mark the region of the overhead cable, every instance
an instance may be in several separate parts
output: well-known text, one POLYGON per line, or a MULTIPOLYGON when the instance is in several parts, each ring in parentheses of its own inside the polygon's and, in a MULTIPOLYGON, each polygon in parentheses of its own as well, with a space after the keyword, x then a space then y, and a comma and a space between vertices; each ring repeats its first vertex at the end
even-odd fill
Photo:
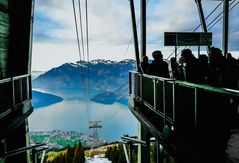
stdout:
MULTIPOLYGON (((208 25, 208 29, 210 30, 211 29, 223 18, 223 16, 221 16, 223 12, 220 13, 219 15, 220 15, 221 17, 213 25, 211 22, 210 25, 208 25), (212 24, 212 25, 211 24, 212 24), (211 26, 210 25, 211 25, 211 26), (210 26, 210 27, 209 27, 210 26)), ((235 4, 229 9, 229 13, 233 8, 239 4, 239 1, 235 4)), ((236 0, 233 1, 229 6, 231 6, 236 0)), ((217 19, 219 16, 217 16, 217 19)), ((214 22, 216 19, 214 19, 214 22)))
MULTIPOLYGON (((212 29, 223 17, 222 14, 224 12, 222 12, 218 14, 214 20, 213 18, 213 20, 207 27, 208 29, 208 31, 212 29), (212 26, 211 23, 212 24, 212 22, 215 22, 212 26), (216 22, 214 21, 217 19, 218 19, 216 22), (211 25, 211 26, 209 28, 209 25, 211 25), (218 17, 221 16, 220 18, 218 17)), ((235 7, 239 4, 239 0, 237 3, 232 6, 229 10, 229 12, 235 7)), ((235 1, 231 2, 229 6, 230 6, 237 0, 233 0, 235 1)), ((187 48, 189 46, 185 46, 183 49, 183 50, 187 48)), ((176 55, 179 56, 179 54, 182 52, 180 52, 176 55)), ((190 45, 189 48, 191 47, 190 45)))
POLYGON ((81 8, 81 4, 80 0, 78 0, 79 8, 79 18, 80 24, 81 38, 82 50, 83 58, 83 62, 85 60, 85 56, 84 41, 83 29, 82 20, 81 8))
MULTIPOLYGON (((133 39, 133 35, 131 38, 132 39, 130 39, 125 52, 124 55, 125 57, 127 53, 129 48, 132 43, 133 39)), ((140 22, 141 18, 141 17, 140 17, 136 25, 136 27, 137 29, 140 22)), ((146 5, 147 7, 147 3, 148 5, 149 0, 147 0, 146 5)))
POLYGON ((88 96, 88 103, 89 115, 90 113, 90 108, 91 110, 90 103, 90 95, 91 97, 90 92, 91 87, 90 84, 90 66, 89 61, 90 53, 89 38, 89 29, 88 14, 88 2, 89 1, 85 0, 85 12, 86 16, 85 14, 86 20, 85 18, 86 22, 86 44, 87 48, 86 46, 87 58, 87 78, 88 78, 87 82, 88 96))
MULTIPOLYGON (((206 20, 220 7, 223 2, 224 1, 221 2, 209 13, 205 19, 206 20)), ((166 60, 168 60, 175 52, 176 51, 173 52, 168 56, 166 60)), ((200 24, 192 31, 194 32, 202 25, 200 24)), ((177 46, 177 50, 178 50, 180 46, 177 46)), ((184 47, 184 49, 188 48, 186 47, 188 46, 184 47)), ((178 54, 180 54, 179 52, 178 54)))
MULTIPOLYGON (((75 26, 77 39, 78 51, 80 59, 80 64, 83 63, 82 60, 81 51, 80 44, 79 33, 77 19, 76 13, 76 9, 74 0, 72 0, 74 15, 75 26)), ((86 88, 84 80, 84 74, 82 66, 80 65, 81 74, 83 86, 83 89, 85 98, 86 100, 86 88)), ((87 117, 89 122, 89 114, 87 111, 87 117)))

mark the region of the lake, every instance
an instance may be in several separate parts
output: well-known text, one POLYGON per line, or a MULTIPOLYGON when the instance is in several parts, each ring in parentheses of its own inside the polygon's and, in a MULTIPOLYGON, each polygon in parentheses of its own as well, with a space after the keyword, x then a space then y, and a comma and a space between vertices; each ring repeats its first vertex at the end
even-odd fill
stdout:
POLYGON ((90 101, 90 110, 87 110, 86 103, 80 98, 80 94, 75 95, 73 94, 64 94, 56 94, 64 98, 62 102, 54 104, 49 106, 36 109, 34 111, 29 118, 29 123, 30 131, 47 131, 56 130, 73 131, 77 131, 87 135, 93 133, 89 129, 89 121, 102 121, 102 127, 99 131, 99 137, 100 137, 109 141, 113 141, 120 140, 122 135, 127 134, 131 136, 137 136, 137 121, 126 105, 123 105, 119 103, 113 103, 112 105, 108 105, 97 103, 90 101))

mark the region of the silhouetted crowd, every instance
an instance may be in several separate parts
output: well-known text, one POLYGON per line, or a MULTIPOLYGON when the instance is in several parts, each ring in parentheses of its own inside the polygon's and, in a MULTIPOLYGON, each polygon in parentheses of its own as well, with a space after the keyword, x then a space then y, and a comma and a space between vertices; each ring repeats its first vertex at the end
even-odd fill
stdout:
POLYGON ((202 54, 197 58, 195 57, 190 49, 186 49, 182 50, 180 60, 177 62, 176 58, 172 57, 169 63, 163 60, 163 55, 161 51, 156 51, 152 52, 153 60, 150 64, 147 56, 142 57, 141 68, 143 73, 151 75, 158 76, 166 78, 172 78, 178 80, 186 81, 194 83, 202 84, 206 84, 217 87, 223 87, 238 90, 239 86, 239 58, 235 59, 231 54, 232 53, 228 53, 224 57, 220 48, 210 47, 208 57, 206 54, 202 54))

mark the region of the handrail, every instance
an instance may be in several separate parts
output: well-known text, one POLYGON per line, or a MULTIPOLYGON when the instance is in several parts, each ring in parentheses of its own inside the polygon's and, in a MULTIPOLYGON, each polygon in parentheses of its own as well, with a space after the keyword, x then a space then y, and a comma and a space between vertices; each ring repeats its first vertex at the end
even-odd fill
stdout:
POLYGON ((210 92, 219 93, 230 95, 234 96, 238 96, 239 98, 239 92, 238 90, 234 90, 226 88, 220 88, 207 85, 198 84, 187 82, 179 81, 175 81, 176 83, 177 84, 188 87, 197 88, 199 88, 210 92))
POLYGON ((13 77, 13 80, 16 80, 29 77, 32 75, 29 74, 26 74, 22 75, 13 77))
POLYGON ((0 82, 0 87, 1 91, 0 98, 1 103, 0 104, 0 119, 6 116, 12 112, 18 105, 31 98, 31 83, 30 85, 31 75, 29 74, 25 74, 23 75, 17 76, 9 78, 1 79, 0 82))
POLYGON ((9 151, 5 153, 5 157, 7 157, 21 153, 26 151, 29 150, 36 149, 34 148, 40 147, 46 145, 46 143, 40 143, 42 144, 38 144, 30 146, 20 148, 12 150, 13 151, 9 151))
POLYGON ((127 142, 140 144, 145 146, 146 144, 146 142, 138 139, 126 136, 122 136, 121 138, 122 140, 127 142))
POLYGON ((11 78, 0 79, 0 84, 3 84, 9 82, 13 80, 17 80, 23 78, 29 77, 32 75, 28 74, 24 74, 26 75, 15 76, 11 78))
MULTIPOLYGON (((166 78, 155 76, 150 75, 146 74, 142 74, 142 76, 153 79, 154 78, 160 81, 172 81, 176 83, 174 84, 177 84, 188 87, 195 88, 199 88, 210 92, 219 93, 235 96, 238 96, 239 98, 239 90, 236 90, 225 88, 214 87, 212 86, 200 84, 192 83, 184 81, 175 80, 175 79, 166 78)), ((134 71, 130 71, 130 73, 135 74, 141 74, 138 72, 134 71)))
POLYGON ((0 80, 0 84, 7 83, 5 82, 10 82, 11 80, 11 78, 5 78, 7 79, 2 79, 0 80))

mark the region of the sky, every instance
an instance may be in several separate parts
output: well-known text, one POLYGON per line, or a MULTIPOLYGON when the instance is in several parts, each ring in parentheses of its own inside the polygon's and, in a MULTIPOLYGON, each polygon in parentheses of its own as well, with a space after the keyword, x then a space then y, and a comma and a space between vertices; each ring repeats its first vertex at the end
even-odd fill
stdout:
MULTIPOLYGON (((77 38, 75 26, 73 7, 71 0, 35 0, 33 34, 32 57, 32 70, 46 71, 54 67, 57 67, 66 62, 75 62, 80 60, 77 44, 77 38)), ((132 40, 132 30, 129 0, 88 0, 89 44, 89 60, 98 59, 108 59, 118 61, 125 59, 135 59, 134 46, 132 40)), ((195 0, 185 0, 181 1, 175 0, 148 0, 147 7, 147 55, 151 58, 153 50, 162 50, 165 59, 174 52, 174 47, 164 47, 164 32, 192 32, 200 23, 195 0)), ((239 57, 239 23, 238 19, 239 15, 239 4, 230 11, 229 28, 229 50, 235 58, 239 57)), ((209 32, 213 32, 213 46, 221 48, 222 32, 222 19, 209 32)), ((219 1, 202 1, 205 17, 221 2, 219 1)), ((81 0, 82 18, 84 41, 86 46, 85 11, 85 1, 81 0)), ((208 24, 223 10, 221 5, 216 12, 209 17, 206 22, 208 24)), ((136 21, 139 22, 140 15, 139 6, 139 0, 135 0, 136 21)), ((77 20, 79 20, 78 3, 75 1, 77 16, 77 20)), ((85 51, 85 57, 81 56, 81 59, 87 60, 85 51)), ((197 50, 197 47, 192 49, 193 51, 197 50)), ((237 0, 231 2, 237 3, 237 0)), ((80 23, 77 28, 80 29, 80 23)), ((140 33, 140 27, 137 32, 140 33)), ((196 31, 200 32, 201 28, 196 31)), ((206 50, 203 46, 201 49, 206 50)))

